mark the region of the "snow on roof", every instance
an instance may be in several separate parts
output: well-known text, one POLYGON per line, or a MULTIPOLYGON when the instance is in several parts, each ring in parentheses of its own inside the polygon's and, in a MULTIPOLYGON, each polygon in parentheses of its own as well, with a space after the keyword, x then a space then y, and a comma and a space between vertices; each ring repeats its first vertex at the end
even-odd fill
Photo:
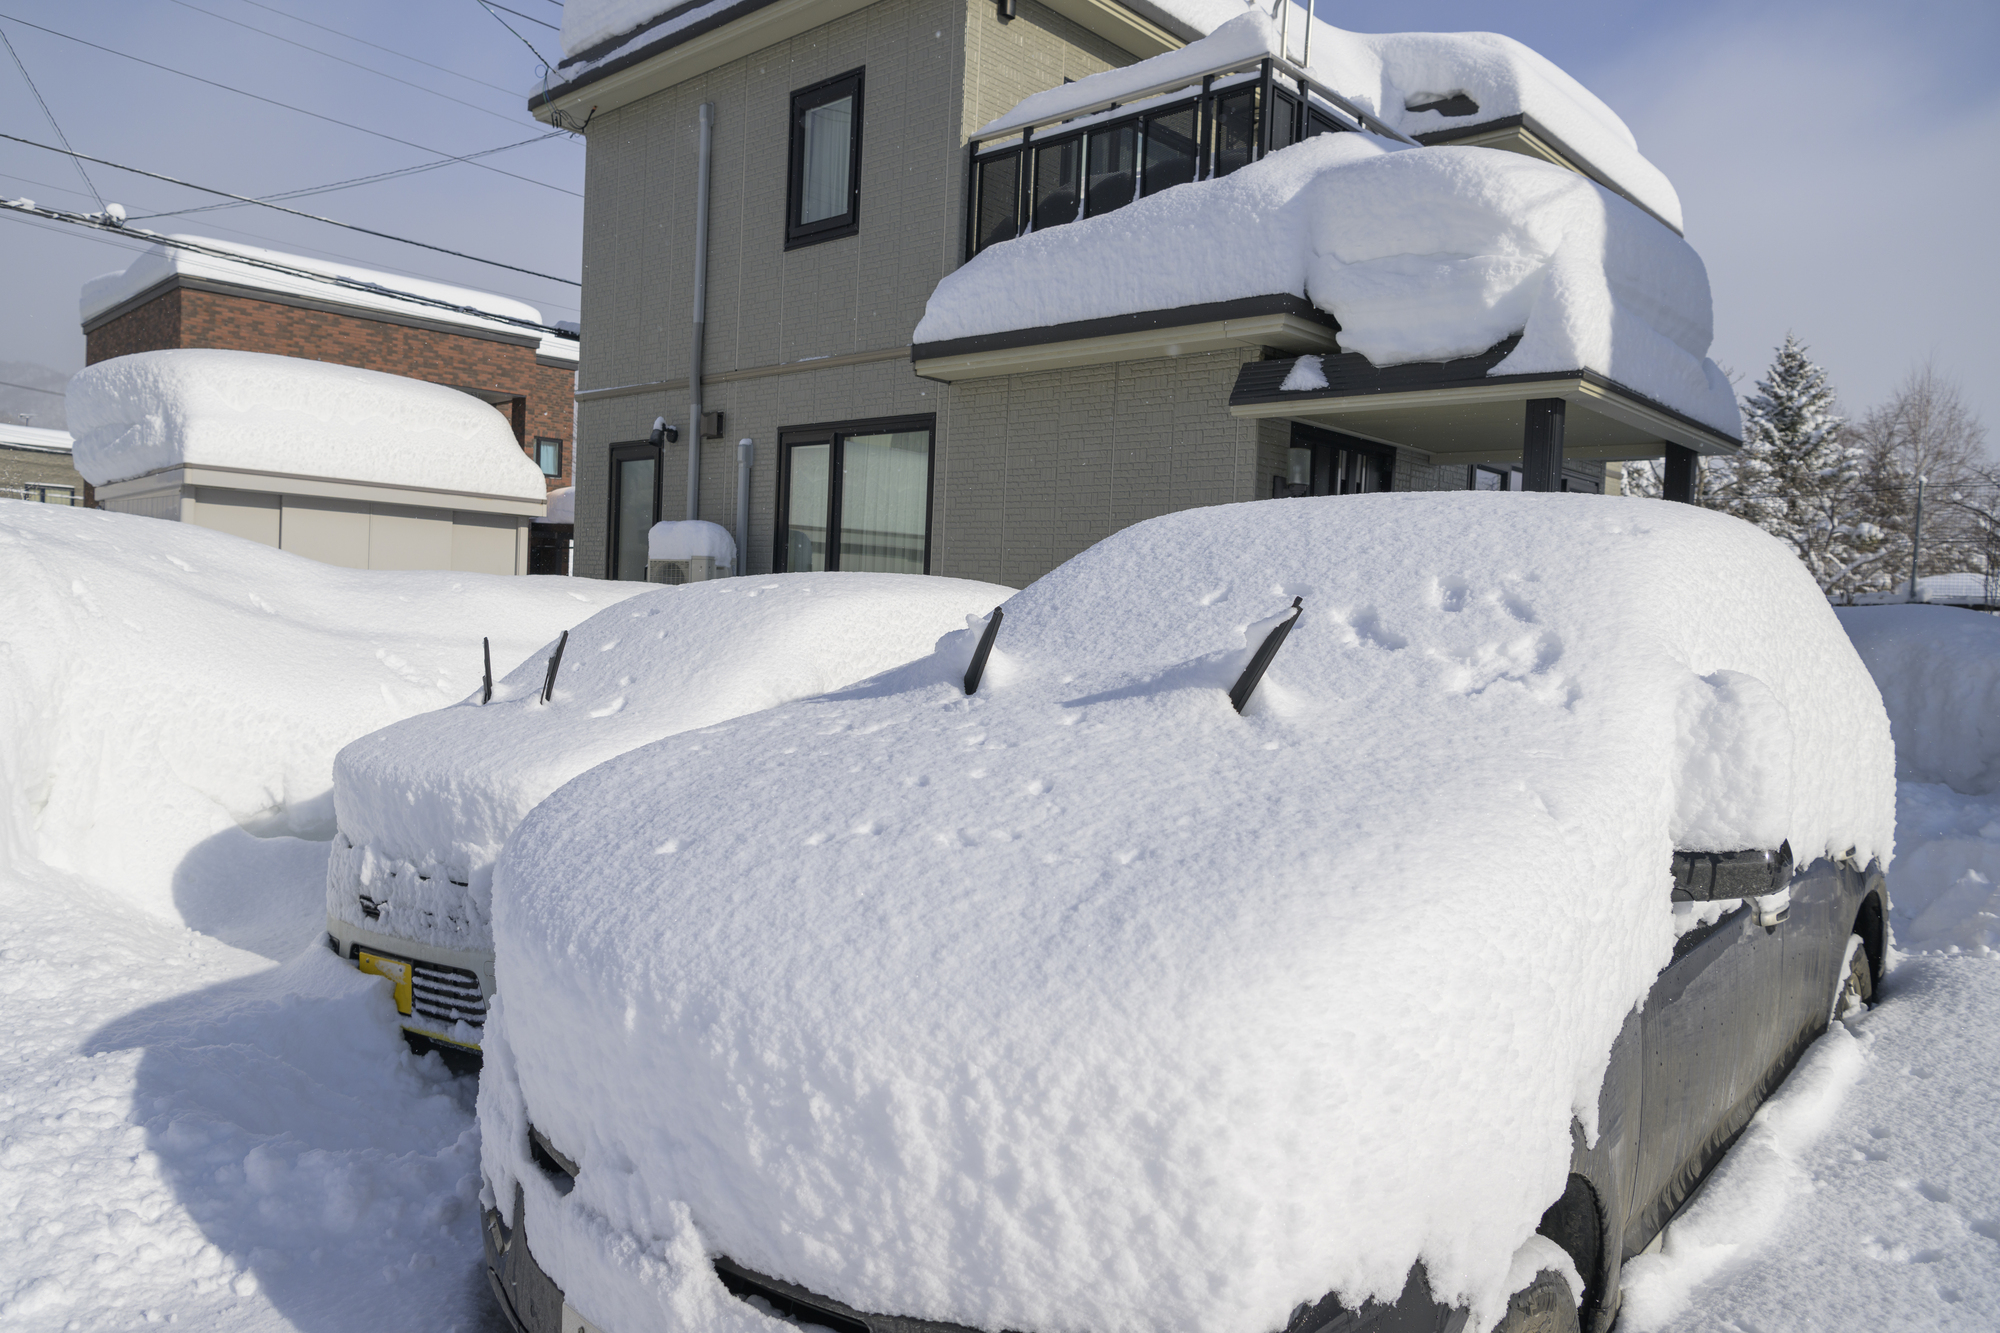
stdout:
POLYGON ((493 406, 456 389, 371 370, 260 353, 203 349, 177 349, 134 354, 91 365, 71 379, 67 397, 76 468, 92 484, 103 485, 179 465, 194 464, 526 500, 543 500, 547 480, 516 442, 508 422, 493 406))
MULTIPOLYGON (((160 245, 147 249, 124 270, 88 280, 81 291, 79 309, 84 322, 176 275, 225 283, 514 336, 534 336, 533 330, 400 299, 389 293, 400 292, 538 324, 546 323, 539 309, 512 298, 401 275, 196 236, 174 236, 209 249, 380 287, 384 291, 370 292, 276 272, 253 264, 160 245)), ((547 333, 540 335, 539 354, 574 363, 579 358, 578 341, 547 333)))
POLYGON ((1478 148, 1404 148, 1371 135, 1339 132, 1309 139, 1222 178, 1171 188, 1110 213, 991 246, 940 281, 913 336, 917 344, 1268 294, 1301 295, 1336 316, 1342 349, 1363 353, 1377 366, 1472 356, 1517 333, 1522 340, 1490 375, 1589 369, 1733 437, 1740 435, 1740 414, 1729 381, 1706 356, 1713 330, 1707 271, 1692 246, 1625 200, 1576 173, 1524 156, 1478 148))
POLYGON ((71 452, 73 445, 72 437, 68 430, 32 427, 0 420, 0 445, 23 447, 44 451, 71 452))
POLYGON ((1010 596, 1013 589, 965 580, 890 574, 801 573, 654 588, 575 627, 565 647, 552 703, 539 702, 552 643, 496 684, 490 705, 473 700, 365 736, 341 751, 334 769, 339 832, 328 871, 328 910, 358 927, 454 949, 488 949, 492 864, 508 836, 536 803, 583 770, 649 742, 850 684, 928 652, 938 639, 1010 596), (363 915, 357 899, 362 890, 381 901, 379 921, 363 915))
MULTIPOLYGON (((17 864, 15 850, 73 871, 172 921, 203 900, 187 889, 229 855, 292 871, 301 858, 284 837, 328 839, 333 831, 333 759, 340 747, 367 731, 456 701, 479 684, 482 636, 491 638, 495 668, 504 672, 562 628, 640 590, 631 584, 427 571, 363 571, 336 567, 194 525, 67 506, 4 503, 0 508, 0 615, 10 650, 0 653, 0 775, 0 864, 17 864)), ((301 948, 306 905, 260 880, 240 901, 244 915, 278 914, 287 958, 301 948)), ((240 923, 192 919, 189 924, 227 936, 240 923)), ((306 858, 325 855, 320 844, 304 844, 306 858)))
MULTIPOLYGON (((1677 229, 1683 224, 1678 196, 1664 174, 1640 154, 1630 130, 1608 106, 1559 67, 1517 40, 1493 33, 1416 33, 1373 35, 1348 32, 1315 19, 1310 74, 1373 114, 1389 127, 1411 136, 1527 115, 1677 229), (1440 110, 1410 111, 1409 106, 1431 104, 1456 94, 1470 96, 1477 110, 1457 117, 1440 110)), ((1263 10, 1238 8, 1227 0, 1205 0, 1187 7, 1186 20, 1210 34, 1180 49, 1035 93, 975 133, 986 139, 1065 111, 1108 101, 1185 76, 1191 79, 1220 66, 1290 51, 1294 58, 1303 57, 1306 20, 1300 7, 1285 38, 1263 10), (1209 28, 1220 13, 1228 20, 1209 28)), ((1172 11, 1176 0, 1165 0, 1162 7, 1172 11)))
POLYGON ((1580 495, 1437 493, 1269 501, 1184 511, 1123 529, 1011 598, 979 693, 961 690, 978 626, 875 682, 639 749, 583 774, 539 804, 509 842, 494 879, 496 966, 505 986, 486 1033, 481 1105, 486 1180, 503 1200, 521 1183, 536 1255, 586 1318, 613 1328, 744 1328, 702 1256, 714 1253, 861 1308, 985 1328, 1267 1332, 1305 1301, 1396 1294, 1420 1255, 1437 1294, 1473 1304, 1472 1328, 1489 1327, 1505 1303, 1510 1260, 1565 1185, 1574 1114, 1594 1136, 1598 1090, 1613 1039, 1674 949, 1670 851, 1791 845, 1802 863, 1848 851, 1890 857, 1895 764, 1879 695, 1824 598, 1787 547, 1746 523, 1691 506, 1580 495), (1298 596, 1304 611, 1245 714, 1232 712, 1226 689, 1298 596), (565 1198, 525 1159, 528 1117, 583 1169, 565 1198))

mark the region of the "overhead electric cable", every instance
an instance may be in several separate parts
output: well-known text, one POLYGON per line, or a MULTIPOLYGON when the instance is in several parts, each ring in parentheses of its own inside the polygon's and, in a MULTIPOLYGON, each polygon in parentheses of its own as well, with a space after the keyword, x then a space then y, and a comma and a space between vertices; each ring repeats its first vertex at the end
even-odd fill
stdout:
POLYGON ((77 153, 72 149, 59 149, 0 131, 0 138, 52 152, 67 152, 69 156, 133 174, 223 197, 245 204, 250 204, 392 241, 425 249, 482 264, 579 287, 579 282, 462 252, 291 208, 275 203, 189 182, 159 173, 77 153))
POLYGON ((242 2, 292 20, 426 67, 511 96, 518 96, 518 90, 499 85, 441 66, 436 65, 405 53, 297 15, 258 0, 242 0, 242 2))
POLYGON ((501 18, 497 7, 492 4, 490 0, 473 0, 484 10, 520 41, 542 65, 546 76, 553 66, 533 45, 527 38, 501 18))
POLYGON ((53 390, 11 381, 0 380, 0 386, 11 387, 25 390, 31 392, 45 394, 58 397, 65 397, 64 390, 53 390))
MULTIPOLYGON (((40 106, 60 141, 67 147, 68 142, 51 110, 39 91, 21 58, 4 31, 0 29, 0 43, 4 43, 32 94, 40 106)), ((73 162, 92 196, 96 200, 101 211, 106 207, 105 203, 79 162, 73 162)))
POLYGON ((359 62, 353 61, 318 48, 206 9, 187 0, 169 0, 177 5, 318 55, 468 108, 519 125, 518 117, 500 112, 407 80, 359 62))
POLYGON ((554 31, 560 32, 559 25, 550 24, 543 20, 535 18, 520 11, 495 3, 491 0, 481 0, 491 8, 501 10, 529 22, 534 23, 554 31))
POLYGON ((208 257, 363 293, 394 298, 428 308, 444 310, 517 327, 572 338, 575 332, 550 325, 336 274, 328 274, 141 229, 124 228, 91 216, 43 208, 28 201, 0 199, 0 209, 29 217, 80 226, 208 257))
MULTIPOLYGON (((96 43, 1 12, 0 18, 153 68, 238 95, 437 156, 454 156, 430 147, 263 96, 96 43)), ((482 162, 471 164, 507 177, 580 198, 582 193, 501 169, 482 162)))
MULTIPOLYGON (((567 131, 553 130, 528 139, 457 157, 447 157, 426 163, 320 185, 275 193, 257 198, 257 203, 306 197, 429 171, 458 162, 463 162, 566 135, 567 131)), ((127 220, 136 221, 162 217, 182 216, 241 206, 234 203, 221 203, 158 212, 134 214, 127 220)))

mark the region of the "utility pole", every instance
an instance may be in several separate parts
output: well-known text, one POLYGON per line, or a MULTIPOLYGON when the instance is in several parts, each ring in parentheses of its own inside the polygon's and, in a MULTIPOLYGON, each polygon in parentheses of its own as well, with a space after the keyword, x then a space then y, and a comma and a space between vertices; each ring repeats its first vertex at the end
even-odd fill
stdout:
POLYGON ((1926 480, 1922 475, 1917 480, 1913 526, 1913 538, 1908 601, 1915 602, 1919 600, 1918 589, 1918 566, 1921 544, 1921 531, 1923 496, 1926 480))

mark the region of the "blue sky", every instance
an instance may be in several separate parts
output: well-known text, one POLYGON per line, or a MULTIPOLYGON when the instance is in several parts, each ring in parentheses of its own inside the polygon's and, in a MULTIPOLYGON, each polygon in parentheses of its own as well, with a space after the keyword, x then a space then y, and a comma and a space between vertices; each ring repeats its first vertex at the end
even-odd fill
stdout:
MULTIPOLYGON (((2000 6, 1989 3, 1509 4, 1445 0, 1353 5, 1327 0, 1320 15, 1353 30, 1496 30, 1523 40, 1569 70, 1627 119, 1645 152, 1674 180, 1716 296, 1716 359, 1751 382, 1790 329, 1828 366, 1849 410, 1865 409, 1926 357, 1958 381, 1991 430, 2000 435, 2000 339, 1992 309, 2000 295, 1993 234, 2000 211, 2000 6)), ((521 95, 539 71, 533 56, 473 0, 352 0, 337 7, 294 0, 0 0, 0 13, 421 146, 404 146, 0 20, 77 150, 251 195, 316 185, 429 161, 423 148, 464 154, 537 134, 521 95)), ((298 201, 299 207, 554 274, 576 276, 582 217, 582 143, 561 137, 486 159, 528 181, 461 164, 298 201)), ((0 357, 74 370, 83 362, 75 299, 84 279, 129 263, 129 252, 88 235, 0 216, 0 357)), ((575 318, 576 289, 449 259, 248 207, 145 222, 508 292, 541 306, 549 318, 575 318)), ((94 208, 72 166, 56 155, 0 140, 0 195, 94 208)), ((93 166, 96 188, 136 214, 211 202, 183 190, 93 166)), ((0 51, 0 130, 46 143, 52 132, 4 51, 0 51)), ((559 24, 555 0, 505 0, 511 9, 559 24)), ((553 30, 511 19, 534 44, 556 55, 553 30)))

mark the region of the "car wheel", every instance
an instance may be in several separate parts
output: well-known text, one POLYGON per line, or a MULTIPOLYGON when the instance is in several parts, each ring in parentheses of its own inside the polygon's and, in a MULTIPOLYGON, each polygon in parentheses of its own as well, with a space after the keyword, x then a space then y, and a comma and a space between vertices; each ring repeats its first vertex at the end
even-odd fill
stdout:
POLYGON ((1872 1006, 1873 981, 1869 958, 1862 937, 1853 933, 1848 940, 1835 992, 1829 1022, 1840 1021, 1860 1013, 1872 1006))
POLYGON ((1561 1273, 1546 1269, 1538 1273, 1534 1281, 1511 1297, 1505 1315, 1495 1328, 1494 1333, 1580 1333, 1579 1311, 1568 1281, 1561 1273))

